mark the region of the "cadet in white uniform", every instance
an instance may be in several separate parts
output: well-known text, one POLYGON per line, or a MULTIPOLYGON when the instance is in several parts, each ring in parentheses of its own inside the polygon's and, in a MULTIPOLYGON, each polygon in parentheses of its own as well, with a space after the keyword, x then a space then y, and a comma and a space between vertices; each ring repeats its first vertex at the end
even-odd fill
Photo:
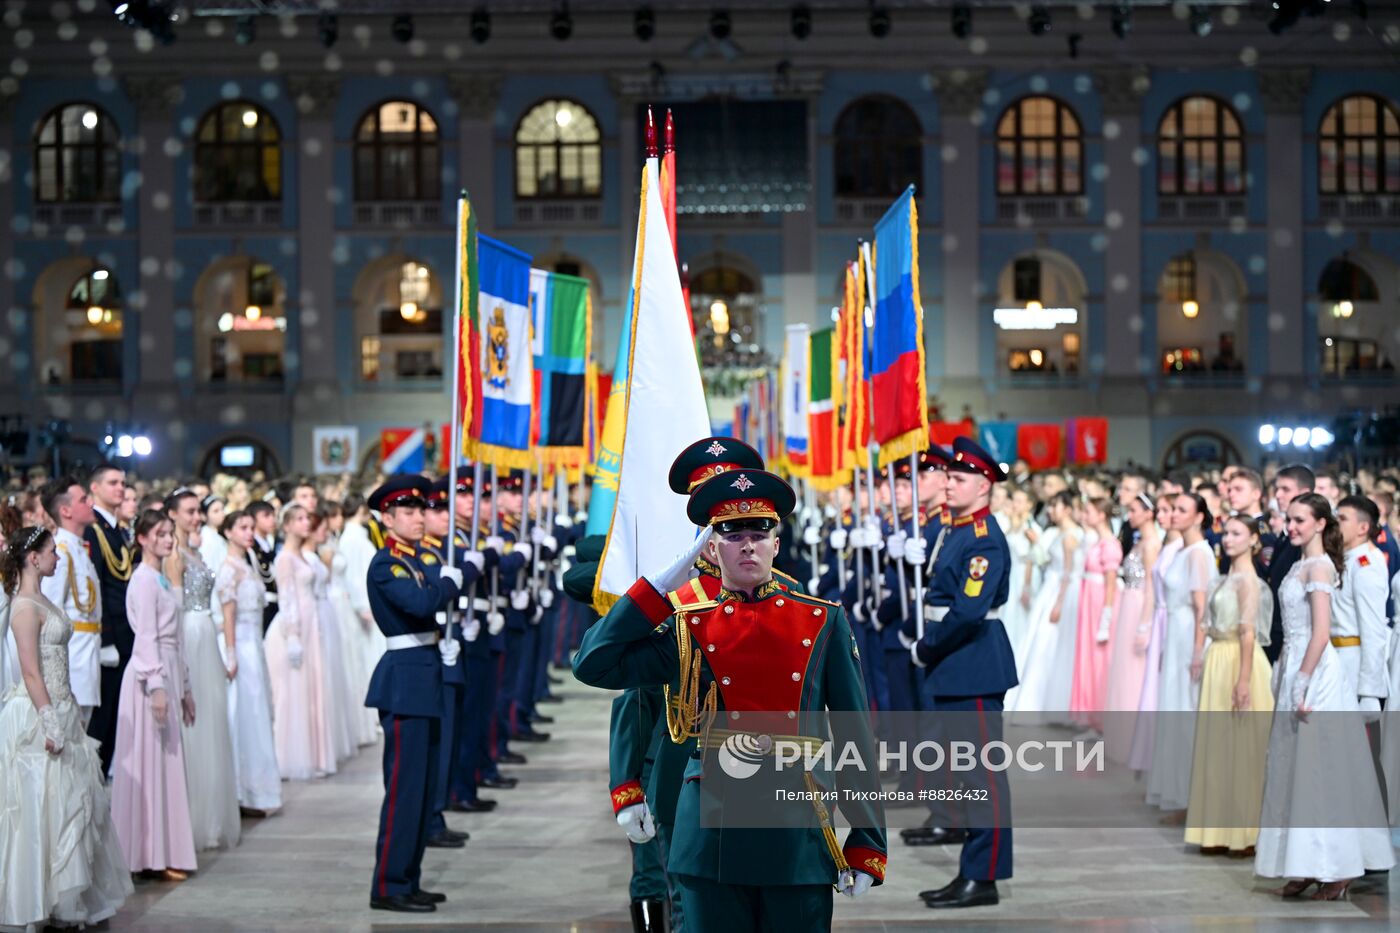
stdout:
POLYGON ((43 505, 57 527, 54 533, 58 559, 54 574, 41 580, 41 589, 45 597, 64 611, 73 624, 74 631, 68 646, 71 690, 75 701, 80 707, 85 728, 94 708, 101 704, 101 683, 99 659, 102 609, 96 570, 83 537, 85 530, 94 520, 94 511, 87 489, 73 477, 63 477, 47 485, 43 492, 43 505))
POLYGON ((1385 554, 1373 543, 1372 537, 1379 528, 1377 508, 1365 497, 1351 496, 1342 500, 1335 509, 1343 536, 1346 563, 1343 584, 1333 598, 1331 640, 1343 667, 1346 682, 1354 685, 1362 713, 1379 714, 1381 703, 1389 694, 1387 656, 1390 637, 1386 609, 1390 586, 1385 554))

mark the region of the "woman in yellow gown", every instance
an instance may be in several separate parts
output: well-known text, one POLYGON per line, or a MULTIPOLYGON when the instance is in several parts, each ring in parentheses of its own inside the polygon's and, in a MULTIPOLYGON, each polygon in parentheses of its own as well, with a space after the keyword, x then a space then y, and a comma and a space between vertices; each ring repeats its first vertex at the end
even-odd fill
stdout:
POLYGON ((1257 837, 1273 703, 1270 665, 1262 649, 1268 644, 1273 600, 1268 586, 1256 576, 1253 559, 1260 547, 1260 526, 1248 516, 1232 515, 1225 523, 1221 547, 1230 560, 1230 570, 1211 593, 1205 624, 1209 647, 1192 661, 1192 676, 1201 680, 1185 843, 1200 846, 1203 854, 1228 853, 1239 858, 1252 855, 1257 837))

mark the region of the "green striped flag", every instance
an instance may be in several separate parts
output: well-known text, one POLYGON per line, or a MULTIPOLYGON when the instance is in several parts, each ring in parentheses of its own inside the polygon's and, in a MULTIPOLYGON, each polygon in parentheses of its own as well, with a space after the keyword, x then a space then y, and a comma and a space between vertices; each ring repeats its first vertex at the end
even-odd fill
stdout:
POLYGON ((586 454, 587 367, 591 342, 591 306, 589 282, 579 277, 532 268, 530 283, 532 323, 532 351, 534 356, 537 451, 546 464, 576 467, 583 464, 586 454))
POLYGON ((833 352, 834 329, 828 328, 810 333, 808 385, 810 390, 808 412, 810 478, 815 488, 830 488, 838 484, 837 473, 835 410, 833 394, 835 358, 833 352))

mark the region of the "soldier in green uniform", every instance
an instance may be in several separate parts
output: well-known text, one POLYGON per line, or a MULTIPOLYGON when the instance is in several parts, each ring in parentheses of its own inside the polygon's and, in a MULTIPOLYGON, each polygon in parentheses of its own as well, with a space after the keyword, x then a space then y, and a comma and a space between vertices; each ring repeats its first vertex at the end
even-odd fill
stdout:
MULTIPOLYGON (((724 828, 701 825, 700 780, 712 733, 685 716, 685 698, 708 691, 714 713, 786 709, 790 718, 816 710, 867 712, 863 678, 849 625, 839 605, 789 592, 773 579, 778 524, 793 508, 795 496, 785 481, 759 469, 739 469, 715 476, 693 493, 688 514, 706 530, 669 568, 638 580, 605 618, 586 633, 574 663, 575 675, 583 682, 610 689, 669 684, 676 696, 667 712, 668 739, 696 750, 688 760, 678 794, 668 870, 678 878, 687 931, 816 930, 830 928, 833 883, 847 896, 858 897, 883 880, 887 853, 883 827, 853 829, 844 848, 838 846, 825 820, 823 830, 724 828), (713 598, 678 606, 666 595, 691 586, 690 573, 703 549, 717 563, 722 585, 713 598)), ((855 732, 836 736, 857 745, 865 761, 873 761, 874 747, 865 716, 857 716, 855 732)))

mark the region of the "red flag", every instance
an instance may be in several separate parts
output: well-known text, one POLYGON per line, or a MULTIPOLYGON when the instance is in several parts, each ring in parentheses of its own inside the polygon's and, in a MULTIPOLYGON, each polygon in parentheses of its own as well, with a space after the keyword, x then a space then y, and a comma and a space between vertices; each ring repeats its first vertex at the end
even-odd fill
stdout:
POLYGON ((1026 460, 1031 470, 1041 470, 1054 468, 1062 465, 1061 427, 1057 424, 1019 424, 1017 434, 1017 443, 1019 458, 1026 460))
POLYGON ((1067 426, 1069 455, 1073 464, 1084 464, 1093 463, 1102 464, 1106 462, 1108 425, 1107 419, 1102 417, 1081 417, 1069 419, 1067 426))
POLYGON ((947 448, 951 446, 954 440, 958 437, 974 438, 974 428, 970 419, 965 419, 956 422, 938 421, 930 423, 930 437, 931 443, 947 448))

